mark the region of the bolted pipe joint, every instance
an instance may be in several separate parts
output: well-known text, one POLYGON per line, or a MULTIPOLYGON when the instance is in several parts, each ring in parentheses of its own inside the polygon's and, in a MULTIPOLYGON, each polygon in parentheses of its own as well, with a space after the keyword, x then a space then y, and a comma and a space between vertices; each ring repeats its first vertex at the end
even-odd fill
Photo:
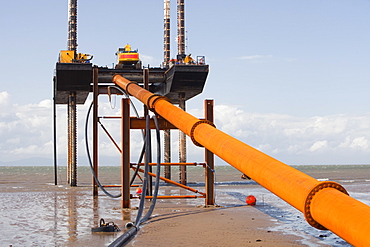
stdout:
POLYGON ((150 110, 155 113, 156 113, 155 109, 155 105, 158 101, 159 100, 164 100, 171 103, 170 99, 164 96, 159 95, 155 94, 153 94, 153 95, 149 97, 146 104, 149 110, 150 110))
POLYGON ((345 188, 341 185, 335 182, 329 181, 324 181, 316 185, 312 188, 307 196, 304 207, 304 211, 303 212, 306 220, 311 226, 316 228, 320 230, 327 230, 327 228, 323 226, 319 223, 312 217, 311 210, 311 203, 315 195, 324 189, 332 189, 337 190, 347 195, 348 195, 348 193, 345 188))
POLYGON ((197 127, 201 124, 206 124, 210 125, 215 128, 216 128, 216 127, 213 122, 211 122, 207 120, 200 120, 198 121, 192 126, 190 134, 190 137, 194 145, 198 146, 199 147, 203 147, 203 145, 202 145, 198 142, 196 140, 194 136, 194 134, 196 127, 197 127))

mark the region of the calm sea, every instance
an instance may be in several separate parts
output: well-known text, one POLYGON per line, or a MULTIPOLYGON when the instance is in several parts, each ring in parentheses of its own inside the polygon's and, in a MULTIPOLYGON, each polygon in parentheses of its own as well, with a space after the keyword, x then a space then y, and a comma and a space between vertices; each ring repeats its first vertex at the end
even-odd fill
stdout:
MULTIPOLYGON (((122 228, 126 222, 135 220, 136 211, 121 211, 119 199, 111 199, 100 192, 98 197, 92 197, 92 179, 90 167, 78 167, 78 187, 69 187, 66 182, 66 167, 59 167, 57 173, 58 185, 54 185, 54 167, 29 166, 21 167, 0 166, 0 247, 21 246, 106 246, 121 234, 91 234, 91 228, 97 226, 100 218, 114 222, 122 228)), ((275 226, 283 230, 290 230, 280 228, 293 226, 311 235, 323 235, 319 231, 308 226, 299 212, 251 180, 241 180, 241 173, 231 166, 216 166, 216 203, 220 205, 227 204, 241 204, 245 200, 245 196, 249 194, 255 195, 259 204, 263 206, 261 210, 286 224, 275 226), (302 219, 297 222, 297 217, 302 219)), ((344 186, 352 197, 370 205, 370 165, 313 165, 311 166, 296 166, 297 169, 319 180, 324 181, 328 180, 337 182, 344 186)), ((120 167, 101 166, 99 170, 99 177, 102 184, 120 184, 120 167)), ((190 186, 196 186, 200 190, 204 190, 204 169, 200 167, 188 167, 188 181, 190 186)), ((350 246, 333 234, 329 233, 322 239, 325 243, 335 246, 350 246)), ((203 199, 183 199, 179 203, 199 205, 204 203, 203 199)), ((178 169, 172 168, 172 179, 178 181, 178 169)), ((172 186, 168 191, 174 194, 185 194, 176 188, 172 186)), ((113 195, 119 193, 119 188, 108 188, 113 195)), ((136 205, 138 200, 132 200, 132 207, 136 205)), ((156 207, 160 207, 160 200, 156 207)), ((165 193, 163 189, 160 193, 165 193)))

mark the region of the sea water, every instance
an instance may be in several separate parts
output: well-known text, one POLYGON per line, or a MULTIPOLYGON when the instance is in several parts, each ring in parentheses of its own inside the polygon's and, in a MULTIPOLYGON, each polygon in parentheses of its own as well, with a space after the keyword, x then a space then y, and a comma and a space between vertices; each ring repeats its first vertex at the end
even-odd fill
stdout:
MULTIPOLYGON (((0 247, 21 246, 106 246, 123 233, 103 234, 91 234, 91 228, 98 226, 99 221, 102 217, 106 221, 112 221, 122 227, 128 222, 135 220, 136 210, 121 211, 120 206, 120 199, 112 199, 106 196, 100 191, 98 197, 92 197, 92 175, 89 167, 78 167, 77 187, 71 187, 67 185, 66 167, 59 167, 57 171, 57 185, 55 185, 53 167, 29 166, 0 166, 0 247)), ((271 230, 276 230, 300 236, 310 235, 331 246, 351 246, 330 231, 319 231, 309 226, 300 212, 253 181, 241 179, 241 173, 231 166, 216 166, 215 177, 216 203, 220 205, 229 206, 245 204, 245 197, 252 193, 257 199, 257 209, 272 217, 271 230)), ((370 206, 370 165, 312 165, 310 166, 296 166, 297 169, 321 181, 335 181, 344 186, 352 197, 370 206)), ((99 177, 102 184, 120 184, 120 166, 101 166, 99 170, 99 177)), ((195 187, 200 190, 204 191, 204 169, 200 167, 188 167, 187 174, 189 186, 195 187)), ((166 186, 161 182, 160 194, 172 193, 182 195, 191 193, 172 186, 166 186)), ((204 204, 204 199, 182 199, 177 202, 196 205, 204 204)), ((172 172, 175 182, 178 175, 178 169, 173 167, 172 172)), ((113 195, 119 193, 119 188, 108 188, 113 195)), ((302 245, 312 246, 308 239, 302 239, 302 245)), ((139 203, 135 198, 132 202, 133 207, 139 203)), ((160 207, 163 200, 159 200, 157 207, 160 207)))

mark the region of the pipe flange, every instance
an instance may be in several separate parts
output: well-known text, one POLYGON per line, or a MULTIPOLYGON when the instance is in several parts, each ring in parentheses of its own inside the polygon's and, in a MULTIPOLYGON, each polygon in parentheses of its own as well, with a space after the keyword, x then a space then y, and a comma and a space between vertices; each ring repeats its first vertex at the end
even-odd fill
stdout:
POLYGON ((147 100, 146 104, 149 110, 152 110, 150 111, 155 112, 155 110, 154 106, 157 101, 161 99, 170 102, 169 98, 166 97, 161 95, 155 94, 154 94, 150 96, 147 100), (150 101, 155 97, 156 97, 151 104, 150 105, 150 101))
POLYGON ((198 121, 192 126, 190 134, 191 139, 194 145, 195 145, 199 147, 203 147, 203 145, 202 145, 196 141, 194 137, 194 133, 195 129, 198 125, 203 124, 205 123, 210 125, 216 128, 216 127, 211 121, 207 120, 200 120, 198 121))
POLYGON ((321 182, 311 189, 306 199, 304 207, 304 213, 303 211, 306 220, 311 226, 316 228, 320 230, 327 230, 327 228, 326 228, 314 220, 310 211, 311 211, 311 204, 312 200, 316 193, 317 193, 321 190, 327 188, 331 188, 336 189, 341 192, 347 195, 348 195, 348 193, 345 188, 341 185, 335 182, 329 181, 323 181, 325 182, 321 182))
POLYGON ((117 76, 119 76, 123 78, 125 80, 129 82, 124 86, 126 87, 122 89, 125 90, 127 94, 132 96, 128 91, 128 87, 132 84, 138 85, 138 83, 134 81, 130 81, 122 76, 121 74, 117 73, 112 76, 112 81, 115 82, 115 79, 113 79, 117 76))

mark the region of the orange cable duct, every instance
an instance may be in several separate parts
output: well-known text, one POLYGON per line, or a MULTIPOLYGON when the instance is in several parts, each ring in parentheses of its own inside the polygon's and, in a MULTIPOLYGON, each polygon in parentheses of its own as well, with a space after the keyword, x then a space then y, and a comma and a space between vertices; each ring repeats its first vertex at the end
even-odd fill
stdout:
POLYGON ((355 246, 370 246, 370 240, 368 236, 370 231, 370 225, 367 220, 370 219, 370 207, 347 195, 346 190, 338 183, 327 181, 321 182, 265 154, 217 129, 205 120, 200 120, 168 102, 165 97, 153 94, 119 75, 114 75, 113 82, 142 102, 150 109, 168 121, 189 136, 196 145, 205 147, 231 165, 303 213, 308 223, 312 226, 322 230, 328 229, 355 246))

